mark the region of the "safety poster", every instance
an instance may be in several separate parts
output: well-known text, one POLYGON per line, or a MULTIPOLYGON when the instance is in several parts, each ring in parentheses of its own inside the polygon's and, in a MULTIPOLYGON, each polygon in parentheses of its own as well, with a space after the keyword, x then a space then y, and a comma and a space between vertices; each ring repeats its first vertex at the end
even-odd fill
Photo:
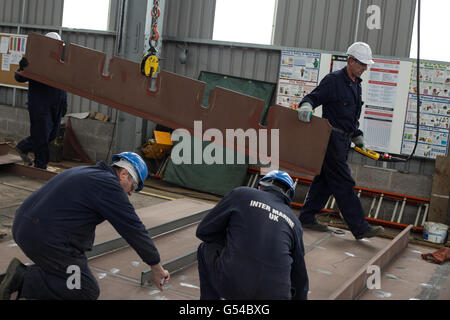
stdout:
POLYGON ((281 106, 297 109, 299 104, 304 96, 310 93, 318 84, 320 60, 321 53, 293 51, 285 50, 281 52, 280 70, 278 82, 276 103, 281 106))
POLYGON ((387 152, 389 149, 393 121, 394 109, 396 102, 399 72, 400 68, 400 61, 396 60, 378 59, 373 58, 374 64, 370 65, 368 69, 368 79, 366 88, 363 129, 365 141, 367 147, 378 151, 387 152))
MULTIPOLYGON (((450 97, 449 93, 450 87, 450 65, 446 65, 427 63, 421 63, 419 78, 420 101, 421 99, 419 126, 420 129, 417 148, 415 154, 416 156, 435 159, 437 155, 447 156, 448 152, 450 112, 450 97)), ((410 154, 414 145, 416 138, 417 110, 417 100, 416 63, 413 63, 411 74, 410 86, 404 127, 401 154, 410 154)))

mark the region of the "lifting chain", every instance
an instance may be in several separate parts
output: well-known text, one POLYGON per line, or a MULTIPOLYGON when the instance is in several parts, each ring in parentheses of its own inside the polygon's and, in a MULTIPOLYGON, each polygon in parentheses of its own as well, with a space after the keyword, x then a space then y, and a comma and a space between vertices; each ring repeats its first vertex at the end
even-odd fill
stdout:
POLYGON ((147 77, 151 77, 158 71, 159 65, 159 60, 157 56, 156 57, 157 52, 156 48, 158 44, 159 38, 160 37, 158 29, 158 20, 160 16, 160 11, 159 7, 160 1, 158 0, 153 0, 153 6, 151 10, 151 15, 152 19, 151 24, 151 31, 149 39, 149 49, 147 54, 143 58, 141 62, 141 73, 147 77))

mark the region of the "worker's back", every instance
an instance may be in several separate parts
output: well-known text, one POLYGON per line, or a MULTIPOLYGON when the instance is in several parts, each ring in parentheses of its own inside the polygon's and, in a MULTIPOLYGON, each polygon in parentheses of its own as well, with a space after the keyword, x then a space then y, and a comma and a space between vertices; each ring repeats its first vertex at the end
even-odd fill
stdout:
POLYGON ((303 261, 303 244, 301 238, 301 229, 299 221, 288 206, 289 200, 285 195, 271 187, 265 187, 263 191, 246 187, 239 187, 230 192, 212 211, 201 223, 197 231, 197 236, 206 242, 221 242, 218 235, 213 233, 223 227, 222 223, 227 223, 223 244, 225 245, 218 263, 220 264, 217 268, 221 274, 217 277, 221 278, 220 285, 224 298, 235 299, 291 299, 291 268, 295 257, 303 261))
POLYGON ((132 208, 127 196, 123 191, 111 168, 104 163, 94 166, 73 168, 59 174, 25 200, 17 211, 13 229, 13 235, 21 222, 30 222, 35 225, 39 225, 43 236, 51 241, 65 242, 76 248, 81 252, 91 249, 94 239, 95 226, 106 219, 101 213, 107 210, 108 206, 118 204, 132 208), (108 193, 114 194, 114 197, 109 197, 108 193))

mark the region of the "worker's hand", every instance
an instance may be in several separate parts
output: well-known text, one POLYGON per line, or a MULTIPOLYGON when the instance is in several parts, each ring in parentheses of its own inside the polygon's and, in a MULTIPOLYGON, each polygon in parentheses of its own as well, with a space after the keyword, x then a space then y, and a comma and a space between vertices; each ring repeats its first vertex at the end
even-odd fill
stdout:
POLYGON ((23 57, 19 62, 19 71, 23 71, 25 67, 26 68, 29 64, 29 63, 26 57, 23 57))
POLYGON ((358 147, 362 149, 364 149, 364 140, 363 135, 360 135, 352 138, 352 142, 354 143, 356 147, 358 147))
POLYGON ((306 102, 301 105, 301 106, 298 110, 298 117, 300 121, 306 122, 310 122, 312 115, 313 110, 312 105, 306 102))
POLYGON ((163 285, 167 284, 170 278, 170 275, 168 271, 164 269, 160 263, 156 265, 151 266, 151 269, 153 277, 153 281, 160 291, 163 291, 163 285))

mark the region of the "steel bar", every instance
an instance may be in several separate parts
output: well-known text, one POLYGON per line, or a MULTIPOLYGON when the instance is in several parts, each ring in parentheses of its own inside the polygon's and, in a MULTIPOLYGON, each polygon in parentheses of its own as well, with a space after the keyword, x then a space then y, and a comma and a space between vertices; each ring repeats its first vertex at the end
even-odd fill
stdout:
POLYGON ((370 275, 368 272, 370 266, 378 266, 381 270, 408 245, 410 233, 413 226, 410 225, 399 234, 383 249, 370 260, 357 272, 333 293, 329 296, 328 300, 352 300, 358 297, 366 288, 367 279, 370 275))
POLYGON ((374 217, 376 220, 378 217, 378 216, 383 199, 384 195, 385 194, 381 194, 379 200, 376 211, 374 217))
MULTIPOLYGON (((154 238, 164 234, 199 222, 210 210, 205 210, 195 214, 175 220, 153 227, 147 229, 150 237, 154 238)), ((121 236, 120 238, 114 239, 107 241, 98 244, 93 247, 92 251, 87 252, 87 257, 91 259, 110 252, 129 246, 127 242, 121 236)))
POLYGON ((375 196, 372 201, 371 206, 369 210, 368 217, 371 217, 372 211, 374 207, 376 200, 375 196))
POLYGON ((314 116, 310 123, 304 123, 298 120, 295 110, 275 105, 270 107, 267 118, 267 126, 263 126, 259 123, 264 104, 262 100, 219 87, 212 88, 209 97, 209 107, 201 106, 206 84, 200 81, 162 70, 159 74, 156 83, 156 91, 151 90, 151 79, 142 75, 138 63, 115 57, 109 61, 108 70, 104 70, 106 54, 74 44, 66 45, 64 61, 62 59, 63 43, 36 33, 29 33, 28 38, 26 56, 30 64, 20 75, 75 94, 174 129, 182 128, 203 139, 203 132, 194 131, 194 121, 201 121, 202 130, 218 129, 225 138, 227 129, 239 129, 245 132, 250 129, 258 130, 260 140, 267 140, 266 148, 246 144, 245 139, 215 139, 213 143, 251 155, 255 151, 262 163, 266 161, 271 149, 270 160, 287 169, 310 174, 317 175, 320 171, 331 131, 331 126, 327 120, 314 116), (300 136, 314 137, 313 143, 308 139, 296 139, 300 136), (294 145, 296 152, 291 152, 294 145))
POLYGON ((57 175, 57 173, 46 170, 41 169, 30 166, 27 166, 15 163, 16 164, 11 164, 5 165, 0 167, 2 171, 10 173, 15 175, 24 176, 28 178, 42 180, 47 181, 57 175))
MULTIPOLYGON (((197 262, 197 250, 193 250, 185 255, 175 258, 162 264, 163 268, 167 270, 172 274, 196 262, 197 262)), ((152 272, 153 271, 150 270, 142 272, 141 277, 141 286, 143 286, 149 282, 152 278, 152 272)))
POLYGON ((416 213, 416 218, 414 224, 414 226, 417 226, 418 224, 419 219, 422 207, 422 205, 419 205, 417 215, 416 213))
POLYGON ((400 223, 403 215, 404 209, 407 199, 405 196, 402 203, 401 209, 398 216, 397 221, 397 223, 400 223))
POLYGON ((399 201, 396 201, 394 209, 392 214, 391 217, 390 221, 393 222, 395 218, 396 212, 398 208, 398 205, 399 201))

